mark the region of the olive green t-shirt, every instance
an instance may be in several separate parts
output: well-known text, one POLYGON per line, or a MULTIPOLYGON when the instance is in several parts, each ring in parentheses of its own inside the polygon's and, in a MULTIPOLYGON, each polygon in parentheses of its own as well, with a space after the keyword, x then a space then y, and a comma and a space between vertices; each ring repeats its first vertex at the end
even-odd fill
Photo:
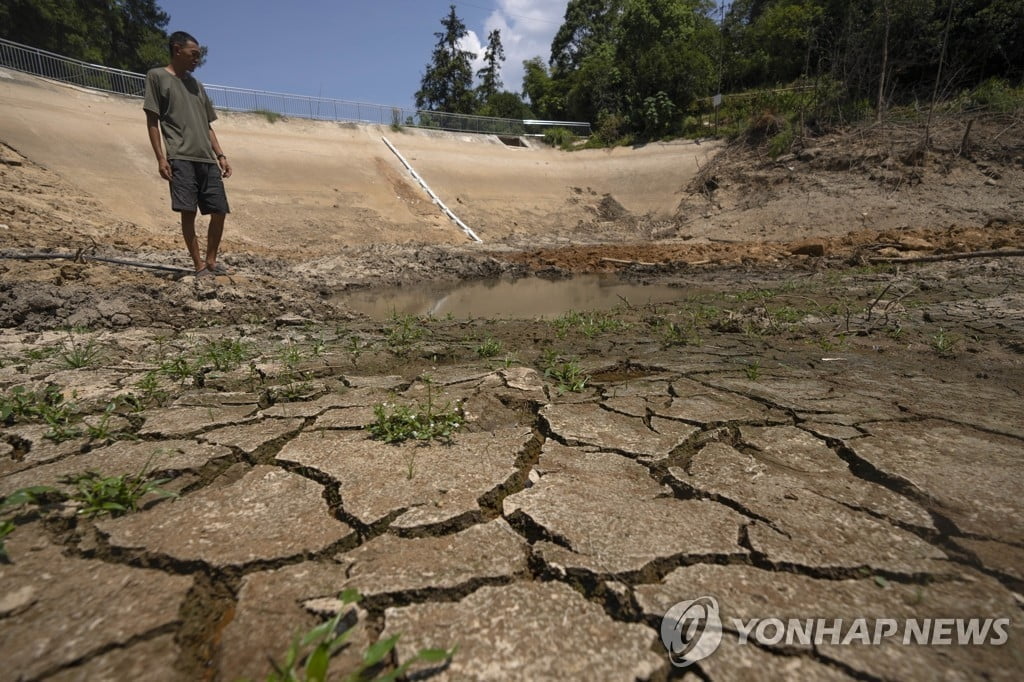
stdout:
POLYGON ((182 79, 170 73, 162 66, 147 71, 145 87, 144 110, 157 114, 160 120, 167 158, 216 163, 217 159, 209 139, 210 122, 216 120, 217 116, 202 84, 188 73, 182 79))

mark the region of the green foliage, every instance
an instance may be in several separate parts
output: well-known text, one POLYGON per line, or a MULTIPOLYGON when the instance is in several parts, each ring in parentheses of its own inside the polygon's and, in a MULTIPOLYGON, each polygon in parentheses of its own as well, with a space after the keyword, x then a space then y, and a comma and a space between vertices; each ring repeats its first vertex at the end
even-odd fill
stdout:
POLYGON ((117 2, 83 2, 75 0, 5 0, 0 6, 0 37, 85 61, 142 73, 168 59, 166 27, 170 18, 154 0, 121 0, 117 2))
POLYGON ((503 346, 501 342, 489 337, 488 336, 476 349, 477 355, 482 358, 490 358, 498 355, 503 351, 503 346))
POLYGON ((251 113, 261 116, 269 123, 274 124, 283 117, 280 113, 270 110, 261 108, 252 110, 251 113))
POLYGON ((239 339, 227 339, 208 340, 200 356, 201 360, 209 361, 217 371, 230 371, 240 366, 250 357, 250 348, 239 339))
POLYGON ((475 106, 475 99, 472 87, 473 77, 472 65, 473 53, 461 48, 461 41, 469 34, 466 26, 456 14, 455 5, 451 5, 449 14, 441 21, 444 31, 434 33, 437 42, 433 51, 431 62, 427 64, 420 88, 415 95, 415 104, 418 109, 429 109, 441 112, 460 114, 471 114, 475 106))
POLYGON ((955 335, 951 334, 940 328, 930 339, 930 345, 939 355, 951 355, 960 341, 955 335))
MULTIPOLYGON (((0 500, 0 514, 6 514, 11 510, 26 504, 41 504, 43 497, 57 492, 55 488, 47 486, 32 486, 16 490, 0 500)), ((9 561, 5 545, 5 538, 17 528, 12 519, 0 520, 0 562, 9 561)))
POLYGON ((65 477, 62 482, 76 486, 77 490, 71 495, 71 499, 83 503, 79 514, 94 517, 106 514, 117 517, 137 510, 139 501, 147 495, 154 494, 160 497, 177 497, 177 493, 165 490, 161 486, 171 480, 170 478, 150 480, 147 473, 148 463, 139 473, 105 477, 94 471, 89 471, 76 475, 65 477))
POLYGON ((439 440, 450 443, 454 434, 466 421, 460 406, 452 406, 449 401, 440 407, 434 404, 433 382, 424 377, 428 393, 426 403, 418 403, 414 406, 379 403, 374 406, 375 421, 366 427, 374 438, 389 443, 397 443, 409 440, 420 440, 424 441, 439 440))
POLYGON ((91 338, 83 343, 76 340, 70 336, 63 344, 58 351, 59 356, 66 367, 76 369, 88 367, 96 363, 101 355, 101 349, 91 338))
POLYGON ((603 333, 624 331, 630 328, 629 324, 608 313, 596 312, 584 313, 571 310, 552 321, 554 327, 559 338, 564 338, 570 331, 575 330, 589 338, 596 336, 603 333))
POLYGON ((394 350, 404 351, 421 339, 426 335, 427 331, 415 316, 395 313, 391 317, 389 326, 387 329, 386 344, 394 350))
POLYGON ((41 390, 30 391, 21 386, 16 386, 0 397, 0 424, 11 425, 17 422, 35 421, 46 423, 50 427, 45 437, 58 442, 81 436, 81 431, 73 424, 77 417, 77 410, 74 404, 66 401, 60 387, 54 384, 49 384, 41 390))
POLYGON ((761 375, 760 360, 755 359, 744 367, 745 376, 751 381, 757 381, 761 375))
POLYGON ((541 364, 545 376, 555 382, 558 393, 573 392, 583 392, 592 377, 585 374, 576 359, 563 359, 556 351, 549 350, 544 354, 541 364))
POLYGON ((546 129, 543 135, 543 141, 547 144, 561 148, 565 150, 570 149, 577 138, 573 132, 566 128, 558 127, 546 129))
POLYGON ((967 95, 967 105, 973 107, 979 107, 989 111, 1001 113, 1012 113, 1024 110, 1024 87, 1012 87, 1006 80, 999 78, 990 78, 979 85, 967 95))
MULTIPOLYGON (((354 614, 348 607, 360 601, 360 594, 355 589, 346 589, 338 596, 342 606, 334 616, 303 634, 297 634, 280 662, 272 661, 274 671, 267 678, 267 682, 324 682, 328 677, 332 656, 350 645, 348 641, 354 630, 350 621, 354 614)), ((339 679, 345 682, 391 682, 403 676, 413 664, 420 662, 441 664, 451 659, 456 650, 422 649, 392 671, 377 675, 377 671, 386 664, 401 635, 394 636, 379 640, 367 648, 355 668, 342 676, 330 675, 331 679, 339 679)))

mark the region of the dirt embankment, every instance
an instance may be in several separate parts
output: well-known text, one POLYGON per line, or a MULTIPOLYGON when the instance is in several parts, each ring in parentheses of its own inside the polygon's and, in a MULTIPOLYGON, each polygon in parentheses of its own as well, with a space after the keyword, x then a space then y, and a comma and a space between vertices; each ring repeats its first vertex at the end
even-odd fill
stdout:
MULTIPOLYGON (((347 287, 400 284, 423 280, 627 270, 653 278, 676 271, 733 266, 799 267, 1024 246, 1024 135, 1018 122, 1004 117, 977 117, 965 139, 966 119, 944 119, 933 124, 930 148, 921 149, 921 127, 874 126, 800 140, 791 154, 772 159, 757 147, 711 143, 654 144, 639 148, 567 153, 538 146, 508 147, 495 138, 304 121, 269 122, 258 116, 225 114, 216 125, 237 172, 228 184, 233 208, 223 249, 224 260, 236 269, 229 285, 206 290, 167 272, 69 260, 0 261, 0 323, 6 326, 120 325, 166 321, 178 325, 213 315, 241 320, 263 312, 343 313, 326 302, 332 293, 347 287), (483 238, 475 245, 438 209, 379 138, 390 138, 440 197, 483 238)), ((154 171, 137 103, 8 73, 0 82, 0 228, 5 253, 77 253, 176 266, 187 266, 164 186, 154 171)))

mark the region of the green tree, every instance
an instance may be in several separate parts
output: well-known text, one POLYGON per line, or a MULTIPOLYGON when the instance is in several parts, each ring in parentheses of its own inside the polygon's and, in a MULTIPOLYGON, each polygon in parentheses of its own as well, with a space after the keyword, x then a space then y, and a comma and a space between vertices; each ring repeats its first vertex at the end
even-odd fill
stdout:
POLYGON ((534 113, 518 94, 506 91, 501 91, 490 96, 487 101, 478 109, 477 115, 513 119, 534 119, 534 113))
POLYGON ((484 67, 477 71, 477 77, 481 79, 477 90, 477 95, 480 102, 485 103, 501 89, 503 85, 500 76, 500 63, 506 59, 500 35, 500 30, 496 29, 489 33, 487 46, 484 55, 484 67))
POLYGON ((543 59, 539 56, 523 61, 524 73, 522 87, 522 95, 528 102, 535 115, 542 119, 553 119, 559 117, 559 112, 564 111, 564 97, 559 96, 543 59))
POLYGON ((166 48, 168 15, 152 0, 5 0, 0 6, 0 37, 12 40, 81 60, 133 71, 141 72, 166 60, 166 48))
POLYGON ((563 75, 581 68, 583 60, 601 46, 613 41, 617 17, 621 10, 622 0, 568 0, 563 23, 552 40, 550 64, 555 71, 563 75))
POLYGON ((465 25, 456 14, 455 5, 450 5, 450 13, 440 21, 445 30, 434 34, 438 41, 434 49, 431 62, 426 66, 426 71, 421 80, 421 86, 415 95, 416 108, 452 113, 468 114, 473 112, 475 101, 473 90, 472 52, 460 48, 460 42, 468 33, 465 25))

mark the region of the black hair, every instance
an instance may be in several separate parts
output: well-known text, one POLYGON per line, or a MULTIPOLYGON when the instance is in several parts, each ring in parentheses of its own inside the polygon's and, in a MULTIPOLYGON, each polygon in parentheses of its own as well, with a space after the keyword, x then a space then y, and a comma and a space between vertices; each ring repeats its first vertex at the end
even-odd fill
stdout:
POLYGON ((169 35, 168 46, 171 57, 174 57, 174 46, 176 45, 183 46, 190 41, 198 45, 198 40, 189 33, 182 31, 177 31, 169 35))

